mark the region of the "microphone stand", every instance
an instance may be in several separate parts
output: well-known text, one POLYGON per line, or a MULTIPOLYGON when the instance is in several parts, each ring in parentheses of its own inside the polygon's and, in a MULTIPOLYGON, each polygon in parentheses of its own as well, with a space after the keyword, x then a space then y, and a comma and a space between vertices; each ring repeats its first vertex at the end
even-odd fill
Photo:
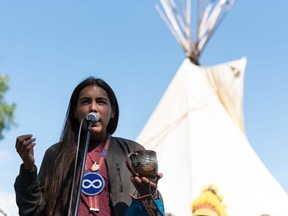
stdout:
MULTIPOLYGON (((90 120, 88 123, 88 126, 86 130, 85 137, 85 144, 84 148, 82 164, 80 172, 80 176, 79 181, 77 193, 76 202, 74 214, 74 216, 77 216, 79 207, 80 197, 82 184, 82 180, 84 172, 86 160, 87 156, 88 148, 90 140, 90 136, 92 128, 92 123, 90 120)), ((76 171, 77 170, 73 171, 76 172, 76 171)))

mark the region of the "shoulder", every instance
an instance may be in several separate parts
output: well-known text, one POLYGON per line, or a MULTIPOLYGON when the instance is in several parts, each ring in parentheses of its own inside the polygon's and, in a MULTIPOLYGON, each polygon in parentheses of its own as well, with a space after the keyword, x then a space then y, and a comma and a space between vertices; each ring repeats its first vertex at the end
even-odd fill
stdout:
POLYGON ((56 144, 54 144, 48 148, 45 152, 44 156, 42 160, 41 166, 39 171, 39 175, 40 183, 41 181, 43 185, 44 184, 44 180, 47 176, 49 172, 49 171, 54 165, 58 152, 58 151, 60 144, 58 143, 56 144))
POLYGON ((42 163, 43 162, 45 161, 49 162, 49 164, 55 161, 56 158, 59 152, 60 144, 61 143, 58 143, 51 145, 45 152, 43 159, 42 163))
POLYGON ((60 143, 55 143, 57 144, 54 144, 47 149, 45 153, 45 155, 52 155, 57 154, 58 151, 60 146, 60 143))
POLYGON ((142 146, 142 145, 135 141, 128 139, 120 137, 112 137, 110 138, 114 141, 113 142, 121 143, 125 144, 123 143, 133 146, 142 146))
POLYGON ((138 150, 141 150, 145 148, 142 145, 135 141, 128 139, 120 137, 111 137, 111 141, 120 145, 126 146, 129 150, 130 152, 138 150))

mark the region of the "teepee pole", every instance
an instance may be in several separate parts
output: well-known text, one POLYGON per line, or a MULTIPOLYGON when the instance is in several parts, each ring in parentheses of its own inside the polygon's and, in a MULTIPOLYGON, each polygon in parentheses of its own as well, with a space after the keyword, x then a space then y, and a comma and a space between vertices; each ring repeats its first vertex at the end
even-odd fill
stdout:
POLYGON ((236 1, 237 0, 197 0, 197 18, 195 34, 196 36, 194 40, 191 20, 192 12, 192 0, 180 0, 176 2, 176 4, 174 0, 159 0, 162 6, 162 10, 158 5, 155 7, 162 19, 168 27, 171 32, 177 41, 181 46, 184 50, 187 57, 189 57, 192 62, 199 65, 199 58, 205 46, 217 28, 223 20, 228 11, 229 11, 236 1), (178 7, 180 8, 178 11, 178 7))

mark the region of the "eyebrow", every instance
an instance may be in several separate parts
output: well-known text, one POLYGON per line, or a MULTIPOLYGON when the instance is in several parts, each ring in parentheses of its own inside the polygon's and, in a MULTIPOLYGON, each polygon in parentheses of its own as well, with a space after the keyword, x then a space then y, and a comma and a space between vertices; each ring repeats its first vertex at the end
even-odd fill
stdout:
MULTIPOLYGON (((109 101, 109 99, 110 98, 106 97, 100 96, 102 97, 97 97, 96 100, 105 100, 109 101)), ((79 97, 79 100, 87 99, 91 99, 91 97, 89 96, 82 96, 84 97, 79 97)))

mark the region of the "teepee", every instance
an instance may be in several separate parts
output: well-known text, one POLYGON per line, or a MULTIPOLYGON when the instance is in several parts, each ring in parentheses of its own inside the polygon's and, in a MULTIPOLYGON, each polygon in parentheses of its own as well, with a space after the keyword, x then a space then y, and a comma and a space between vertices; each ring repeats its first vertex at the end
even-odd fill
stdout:
POLYGON ((198 1, 198 15, 197 38, 193 38, 190 21, 191 7, 191 0, 181 1, 176 3, 172 0, 161 0, 162 8, 157 6, 160 15, 184 50, 187 57, 179 68, 151 116, 136 140, 142 144, 148 149, 154 149, 157 153, 159 164, 159 171, 165 175, 159 182, 159 189, 164 199, 166 213, 177 216, 191 216, 193 202, 207 185, 212 184, 216 186, 221 194, 229 216, 259 216, 263 214, 282 216, 288 216, 288 195, 263 164, 245 136, 242 109, 244 73, 247 61, 245 57, 229 62, 209 67, 200 66, 198 60, 203 48, 225 15, 233 5, 235 1, 198 1), (182 10, 179 14, 178 5, 182 10))

